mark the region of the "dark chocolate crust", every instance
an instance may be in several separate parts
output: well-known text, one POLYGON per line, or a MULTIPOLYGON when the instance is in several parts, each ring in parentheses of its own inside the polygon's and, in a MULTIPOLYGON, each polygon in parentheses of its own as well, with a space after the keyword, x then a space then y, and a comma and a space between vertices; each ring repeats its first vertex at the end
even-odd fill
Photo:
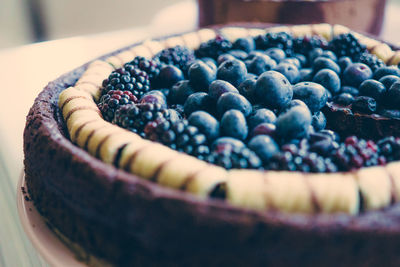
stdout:
POLYGON ((30 195, 39 211, 51 224, 67 237, 98 257, 120 266, 334 266, 338 264, 345 266, 400 266, 400 205, 394 205, 385 210, 364 213, 356 216, 342 214, 324 215, 285 214, 273 212, 262 212, 233 207, 223 201, 211 199, 201 200, 187 193, 163 187, 106 164, 91 156, 85 151, 70 142, 57 103, 59 93, 76 82, 87 66, 85 65, 48 84, 35 101, 28 115, 24 136, 25 170, 26 180, 30 195))

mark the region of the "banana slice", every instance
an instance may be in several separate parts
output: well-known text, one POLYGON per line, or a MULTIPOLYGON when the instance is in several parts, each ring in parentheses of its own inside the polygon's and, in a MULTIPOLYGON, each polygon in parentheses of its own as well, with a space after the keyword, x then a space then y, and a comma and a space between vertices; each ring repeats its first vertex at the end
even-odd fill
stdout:
POLYGON ((186 180, 190 178, 190 176, 203 169, 207 167, 207 163, 199 160, 191 156, 186 155, 182 153, 178 153, 174 158, 162 167, 158 174, 157 181, 159 184, 176 189, 181 188, 185 184, 186 180))
POLYGON ((311 189, 302 173, 297 172, 277 171, 267 171, 266 176, 263 188, 264 188, 264 194, 270 208, 271 209, 275 209, 284 212, 291 212, 312 213, 316 211, 316 207, 314 207, 320 203, 314 203, 311 189))
POLYGON ((210 165, 194 175, 193 178, 188 181, 186 185, 186 191, 193 193, 203 198, 207 198, 213 189, 219 184, 227 181, 228 172, 223 168, 211 165, 210 165))
POLYGON ((91 110, 100 113, 100 112, 97 106, 94 102, 93 100, 89 100, 85 98, 74 98, 64 104, 63 107, 62 112, 64 119, 67 123, 69 119, 72 114, 78 111, 85 110, 91 110))
POLYGON ((121 130, 117 127, 113 126, 112 124, 109 124, 96 130, 95 131, 87 142, 87 146, 88 152, 92 155, 96 157, 99 157, 99 148, 101 144, 105 141, 112 135, 120 131, 121 130))
POLYGON ((396 161, 398 162, 393 162, 386 165, 386 169, 388 173, 392 180, 393 186, 393 193, 395 203, 400 201, 400 162, 396 161))
POLYGON ((196 32, 191 32, 183 35, 181 37, 187 47, 191 49, 196 49, 200 46, 201 40, 200 42, 200 37, 198 36, 196 32))
POLYGON ((348 27, 341 25, 335 24, 333 27, 332 32, 333 30, 332 34, 333 32, 333 37, 337 36, 341 34, 345 34, 350 32, 350 29, 348 27))
POLYGON ((160 144, 154 143, 152 145, 148 146, 139 152, 136 156, 133 162, 130 167, 130 171, 146 179, 150 179, 154 177, 159 169, 165 164, 177 157, 178 152, 160 144))
POLYGON ((288 33, 293 32, 293 27, 281 26, 277 26, 279 27, 274 27, 266 29, 267 32, 276 33, 282 32, 286 32, 288 33))
POLYGON ((131 50, 127 50, 122 52, 121 52, 116 55, 115 56, 119 58, 122 62, 124 64, 133 60, 135 56, 135 55, 131 50))
POLYGON ((214 30, 210 29, 200 29, 197 33, 201 42, 206 42, 216 37, 216 34, 214 30))
POLYGON ((144 45, 151 51, 152 55, 155 55, 165 48, 163 44, 160 42, 151 40, 147 40, 143 45, 144 45))
POLYGON ((167 39, 164 42, 165 46, 168 47, 183 46, 185 45, 183 39, 180 37, 171 37, 167 39))
POLYGON ((152 57, 153 55, 150 49, 146 46, 142 44, 142 45, 135 46, 135 47, 131 49, 134 54, 136 55, 140 55, 142 57, 148 58, 148 59, 152 57))
POLYGON ((261 35, 262 35, 266 34, 266 30, 264 29, 248 29, 248 35, 254 37, 261 35))
POLYGON ((374 47, 371 52, 372 53, 374 54, 384 62, 387 63, 390 58, 394 55, 394 53, 390 47, 386 44, 384 43, 380 43, 380 44, 374 47))
POLYGON ((75 85, 76 90, 77 89, 83 91, 89 94, 97 101, 98 101, 101 95, 101 88, 103 88, 90 83, 81 83, 77 85, 75 85))
POLYGON ((389 205, 391 200, 391 194, 392 190, 389 175, 384 167, 371 167, 367 168, 360 169, 355 173, 357 178, 358 185, 362 196, 364 205, 366 210, 374 210, 385 207, 389 205))
POLYGON ((314 33, 323 37, 328 41, 330 41, 332 38, 332 27, 331 25, 326 23, 321 23, 323 24, 316 24, 312 25, 312 30, 314 33))
POLYGON ((87 142, 89 141, 88 139, 98 130, 105 127, 108 127, 109 125, 106 121, 102 120, 97 120, 96 122, 90 123, 87 124, 82 127, 79 132, 76 136, 76 140, 75 140, 79 147, 86 149, 87 142))
POLYGON ((291 29, 292 32, 295 37, 299 37, 307 35, 312 35, 312 30, 311 25, 294 25, 296 26, 292 26, 291 29))
POLYGON ((88 124, 95 123, 99 121, 99 120, 94 119, 96 120, 89 120, 85 122, 78 122, 71 125, 70 128, 69 132, 71 140, 73 143, 77 143, 77 139, 80 133, 80 132, 83 128, 84 127, 88 126, 88 124))
POLYGON ((224 37, 225 36, 229 41, 234 42, 238 39, 244 37, 248 36, 248 33, 246 29, 245 28, 235 27, 225 27, 220 30, 220 31, 224 37))
POLYGON ((59 96, 58 105, 61 110, 65 104, 71 100, 75 98, 84 98, 90 100, 92 99, 91 95, 84 91, 80 91, 80 90, 74 87, 69 87, 61 92, 59 96))
POLYGON ((104 76, 103 76, 96 74, 84 74, 75 84, 76 86, 80 84, 89 83, 94 85, 97 87, 101 87, 102 85, 103 79, 104 81, 104 76))
POLYGON ((228 174, 226 186, 227 194, 227 200, 231 205, 261 210, 269 208, 268 198, 265 198, 265 191, 263 190, 265 186, 264 174, 262 172, 255 170, 230 170, 228 174))
POLYGON ((137 136, 139 138, 137 138, 127 145, 123 150, 121 154, 121 157, 118 163, 119 168, 127 170, 131 169, 130 168, 130 166, 137 152, 147 146, 152 145, 152 142, 141 138, 139 135, 132 133, 132 134, 137 136))
POLYGON ((96 120, 100 120, 102 119, 98 112, 94 110, 88 109, 90 110, 82 110, 74 112, 73 114, 69 116, 67 123, 67 129, 72 130, 72 128, 76 127, 85 123, 89 121, 96 120))
POLYGON ((391 65, 398 65, 400 62, 400 51, 394 51, 394 53, 392 57, 389 61, 388 64, 391 65))
POLYGON ((106 61, 109 64, 115 69, 118 69, 122 67, 124 63, 123 63, 121 59, 115 56, 111 56, 107 58, 106 61))
POLYGON ((359 210, 359 203, 360 201, 358 191, 358 186, 352 174, 346 174, 339 173, 335 174, 311 174, 307 176, 308 182, 318 204, 320 211, 326 213, 334 213, 341 212, 351 214, 357 214, 359 210))

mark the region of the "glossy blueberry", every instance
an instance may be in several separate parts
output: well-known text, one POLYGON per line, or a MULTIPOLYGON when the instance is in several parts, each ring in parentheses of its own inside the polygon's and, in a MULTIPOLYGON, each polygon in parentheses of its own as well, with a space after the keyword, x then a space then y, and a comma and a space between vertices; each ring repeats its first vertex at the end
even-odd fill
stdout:
POLYGON ((313 82, 301 82, 293 86, 294 98, 302 100, 308 107, 312 113, 314 113, 320 110, 326 103, 328 98, 326 89, 321 85, 313 82))
POLYGON ((339 62, 337 62, 341 69, 341 70, 345 70, 347 67, 353 63, 350 57, 344 56, 345 57, 340 57, 338 61, 339 62))
POLYGON ((294 57, 289 57, 291 58, 286 58, 282 60, 281 60, 280 64, 283 63, 287 63, 295 65, 298 69, 300 69, 302 65, 301 64, 300 60, 298 58, 294 57))
POLYGON ((204 111, 195 111, 188 117, 188 121, 190 125, 196 126, 200 131, 202 133, 206 136, 209 141, 216 139, 219 135, 220 125, 218 121, 211 115, 208 113, 204 111))
POLYGON ((239 49, 244 51, 248 53, 254 50, 255 48, 255 43, 253 38, 249 37, 245 37, 243 38, 238 38, 233 44, 233 48, 235 49, 239 49))
POLYGON ((366 65, 362 63, 353 63, 346 68, 343 73, 343 77, 346 84, 354 87, 358 87, 362 82, 368 79, 372 78, 372 72, 370 68, 366 65))
POLYGON ((229 92, 222 94, 219 98, 217 102, 217 110, 219 115, 222 116, 225 112, 229 110, 234 109, 241 111, 246 117, 252 112, 252 106, 250 102, 243 96, 237 93, 234 93, 229 92))
POLYGON ((383 77, 389 75, 394 75, 400 77, 400 69, 396 66, 385 66, 378 68, 374 73, 373 78, 374 76, 374 79, 378 80, 383 77))
POLYGON ((293 91, 292 86, 286 77, 280 73, 275 71, 268 71, 260 75, 256 83, 256 94, 257 98, 269 108, 274 109, 281 109, 288 105, 291 100, 293 96, 293 91))
POLYGON ((239 93, 245 97, 252 103, 256 103, 257 101, 256 95, 255 94, 256 78, 246 78, 238 87, 238 89, 239 93))
POLYGON ((321 84, 324 87, 328 90, 333 94, 335 94, 339 92, 341 88, 341 82, 339 77, 337 73, 330 69, 322 69, 316 73, 313 79, 313 82, 321 84))
POLYGON ((215 71, 217 70, 217 63, 213 58, 207 57, 203 57, 205 58, 201 58, 201 62, 202 61, 208 65, 209 67, 215 71))
POLYGON ((237 59, 232 55, 227 53, 223 53, 225 54, 220 54, 222 55, 218 56, 217 61, 218 66, 222 64, 224 62, 230 60, 232 60, 237 59))
POLYGON ((182 119, 182 117, 180 113, 176 110, 171 108, 167 109, 166 109, 164 113, 165 118, 166 118, 174 122, 175 122, 182 119))
POLYGON ((260 54, 255 56, 250 59, 247 59, 245 62, 247 68, 249 72, 258 75, 262 74, 263 72, 271 70, 276 67, 276 61, 264 54, 260 54))
POLYGON ((279 72, 283 74, 289 81, 289 82, 293 84, 297 83, 300 79, 300 74, 298 68, 294 65, 290 63, 281 62, 276 66, 274 70, 279 72))
POLYGON ((313 49, 309 52, 308 57, 310 63, 314 62, 315 59, 319 57, 323 54, 323 49, 321 48, 315 48, 313 49))
POLYGON ((249 54, 244 51, 235 49, 236 50, 232 50, 228 51, 228 54, 232 55, 235 58, 241 60, 245 60, 243 59, 247 58, 248 55, 249 54))
POLYGON ((348 93, 340 93, 340 94, 334 97, 333 100, 336 103, 345 106, 347 106, 353 103, 354 99, 354 96, 348 93))
POLYGON ((279 136, 285 140, 298 139, 305 137, 312 122, 312 117, 309 109, 305 107, 301 106, 297 106, 290 109, 286 112, 282 114, 277 118, 276 125, 276 131, 279 136))
POLYGON ((275 134, 276 128, 275 124, 269 123, 262 123, 253 128, 253 129, 251 132, 251 136, 263 135, 267 135, 273 137, 275 134))
POLYGON ((196 92, 198 93, 191 94, 187 99, 185 102, 184 107, 184 111, 186 115, 187 116, 188 116, 192 113, 199 110, 207 111, 208 113, 212 113, 214 112, 215 100, 212 99, 207 93, 201 92, 196 92))
POLYGON ((247 69, 245 64, 240 60, 235 59, 231 60, 228 60, 224 62, 218 67, 217 72, 217 78, 221 80, 224 80, 230 82, 233 86, 237 87, 246 77, 247 73, 247 69))
POLYGON ((312 69, 310 68, 302 68, 304 69, 300 69, 300 81, 312 81, 313 77, 313 73, 314 74, 312 69))
POLYGON ((276 48, 270 48, 266 50, 265 53, 266 54, 278 63, 285 58, 286 58, 286 54, 285 53, 282 49, 276 48))
POLYGON ((167 102, 165 97, 160 91, 161 95, 156 93, 150 94, 145 95, 141 98, 140 103, 144 104, 145 103, 154 104, 158 104, 162 107, 160 108, 166 109, 167 107, 167 102))
POLYGON ((308 108, 307 106, 302 100, 298 99, 292 99, 289 103, 284 109, 280 110, 280 114, 287 112, 288 110, 294 107, 298 106, 302 106, 308 108))
POLYGON ((148 95, 157 95, 161 97, 166 98, 166 93, 165 95, 164 90, 167 91, 169 91, 169 89, 156 89, 158 90, 153 90, 149 91, 144 94, 143 94, 142 98, 148 95))
POLYGON ((338 64, 336 63, 331 59, 324 57, 320 57, 322 56, 318 57, 313 61, 312 69, 313 68, 314 73, 316 73, 320 70, 325 69, 330 69, 337 73, 338 74, 340 74, 341 70, 338 64))
POLYGON ((221 129, 221 136, 227 136, 235 138, 241 140, 243 140, 247 137, 248 133, 248 129, 245 116, 244 117, 243 113, 237 110, 233 109, 234 110, 229 110, 225 112, 221 119, 220 127, 221 129))
POLYGON ((250 130, 262 123, 275 123, 276 119, 276 116, 274 112, 270 110, 265 108, 261 108, 252 113, 248 118, 248 123, 250 130))
POLYGON ((395 82, 400 81, 400 77, 393 75, 386 75, 379 79, 379 83, 380 82, 387 88, 385 89, 389 89, 395 82))
POLYGON ((233 148, 241 148, 245 146, 245 144, 241 141, 235 138, 229 137, 219 137, 213 142, 211 148, 214 149, 219 149, 217 148, 221 146, 221 147, 230 146, 233 148))
POLYGON ((210 96, 211 97, 215 100, 217 100, 223 93, 230 92, 235 93, 239 93, 239 92, 233 85, 228 82, 220 80, 216 80, 212 82, 209 87, 209 92, 208 92, 210 96))
POLYGON ((323 57, 329 58, 330 59, 336 62, 337 61, 337 57, 332 51, 328 50, 324 50, 320 56, 323 57))
POLYGON ((307 62, 308 64, 306 56, 301 54, 296 53, 295 55, 294 53, 294 58, 298 59, 300 63, 301 68, 302 67, 307 66, 307 62))
POLYGON ((260 158, 263 162, 267 162, 270 158, 278 152, 279 152, 279 148, 275 141, 270 136, 266 135, 257 135, 250 140, 248 144, 248 147, 256 153, 260 158))
POLYGON ((323 112, 320 111, 316 113, 312 116, 312 125, 315 131, 319 131, 323 130, 326 126, 327 122, 326 118, 323 112))
POLYGON ((387 93, 387 104, 391 107, 395 108, 396 109, 400 109, 400 81, 396 82, 390 87, 390 88, 387 93))
POLYGON ((173 104, 184 104, 186 100, 191 94, 195 93, 195 90, 190 86, 190 82, 187 80, 183 80, 178 82, 170 89, 169 97, 168 95, 168 100, 173 104))
POLYGON ((350 94, 354 96, 358 96, 359 94, 359 90, 357 88, 350 86, 342 86, 341 90, 339 91, 342 93, 346 93, 350 94))
POLYGON ((202 61, 198 60, 195 63, 191 64, 188 71, 188 75, 190 83, 191 86, 197 91, 208 91, 209 86, 216 78, 216 74, 215 70, 205 63, 202 61))
POLYGON ((159 83, 168 88, 170 88, 179 81, 184 80, 184 76, 182 71, 177 67, 173 65, 167 65, 163 67, 162 67, 158 76, 159 83))
POLYGON ((369 96, 373 98, 378 102, 382 99, 386 92, 386 87, 380 82, 376 80, 372 79, 368 79, 361 83, 360 87, 359 88, 360 95, 367 96, 369 96))
POLYGON ((352 104, 352 108, 353 112, 369 114, 375 113, 375 112, 377 108, 377 104, 375 99, 370 97, 364 96, 359 96, 355 98, 352 104))

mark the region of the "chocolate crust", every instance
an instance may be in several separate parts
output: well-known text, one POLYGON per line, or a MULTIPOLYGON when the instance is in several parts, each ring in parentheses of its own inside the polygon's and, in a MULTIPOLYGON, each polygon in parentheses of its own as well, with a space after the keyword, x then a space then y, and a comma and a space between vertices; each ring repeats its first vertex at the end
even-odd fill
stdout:
POLYGON ((332 266, 337 265, 336 258, 344 266, 360 265, 365 266, 400 266, 400 259, 397 250, 400 245, 400 205, 394 205, 387 209, 354 216, 342 214, 324 215, 285 214, 273 212, 262 212, 234 207, 222 201, 212 199, 202 200, 183 192, 166 188, 101 162, 73 144, 69 140, 57 103, 59 93, 76 82, 88 65, 84 65, 50 83, 38 96, 28 115, 24 136, 25 169, 27 186, 31 196, 40 213, 56 228, 70 239, 97 256, 120 266, 219 266, 223 265, 242 266, 332 266))

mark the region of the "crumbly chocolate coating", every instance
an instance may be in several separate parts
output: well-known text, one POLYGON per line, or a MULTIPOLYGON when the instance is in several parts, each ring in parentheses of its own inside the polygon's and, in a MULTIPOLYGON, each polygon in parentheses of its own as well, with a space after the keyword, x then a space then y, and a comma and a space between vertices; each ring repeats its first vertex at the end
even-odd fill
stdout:
POLYGON ((233 207, 225 202, 215 199, 201 200, 190 194, 166 188, 106 164, 93 157, 70 141, 57 104, 58 94, 77 80, 87 66, 83 66, 50 83, 38 96, 28 115, 24 136, 25 169, 27 186, 31 197, 39 211, 51 224, 71 240, 95 255, 119 266, 219 266, 223 265, 242 266, 336 266, 338 261, 343 266, 400 266, 400 255, 396 252, 400 246, 400 205, 394 205, 387 209, 365 213, 355 216, 342 214, 324 215, 285 214, 276 212, 263 212, 233 207))

